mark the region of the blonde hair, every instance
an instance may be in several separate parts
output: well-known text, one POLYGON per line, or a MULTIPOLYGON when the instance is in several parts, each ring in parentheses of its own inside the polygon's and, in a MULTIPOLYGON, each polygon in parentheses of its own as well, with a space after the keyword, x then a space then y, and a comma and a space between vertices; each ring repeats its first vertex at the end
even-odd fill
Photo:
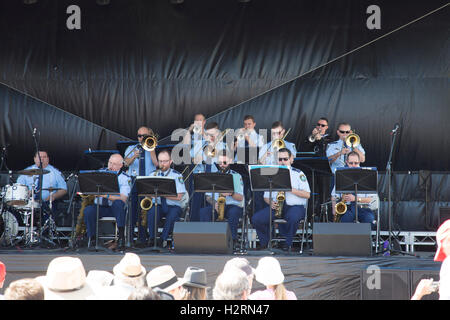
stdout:
POLYGON ((280 284, 272 286, 274 287, 275 300, 287 300, 286 288, 285 287, 282 283, 280 284))
POLYGON ((183 286, 183 287, 186 291, 186 293, 183 298, 182 300, 208 300, 207 288, 200 288, 189 286, 183 286))
POLYGON ((36 280, 32 278, 26 278, 11 282, 9 286, 6 290, 4 296, 5 300, 44 300, 44 289, 42 285, 36 280))

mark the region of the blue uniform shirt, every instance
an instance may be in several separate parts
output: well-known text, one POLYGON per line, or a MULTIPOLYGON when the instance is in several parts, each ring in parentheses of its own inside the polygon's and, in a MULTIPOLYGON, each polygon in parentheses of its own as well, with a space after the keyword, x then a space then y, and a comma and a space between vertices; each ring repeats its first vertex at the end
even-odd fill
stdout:
MULTIPOLYGON (((243 195, 243 180, 240 174, 230 169, 228 173, 233 175, 234 189, 234 193, 238 194, 243 195)), ((236 200, 231 196, 227 196, 226 199, 226 205, 235 205, 241 207, 245 206, 244 205, 244 198, 241 202, 236 200)), ((215 165, 213 165, 211 171, 214 172, 219 172, 219 171, 215 165)), ((216 203, 219 196, 219 192, 215 193, 215 202, 216 200, 216 203)), ((212 193, 205 193, 206 196, 212 197, 212 193)))
MULTIPOLYGON (((269 165, 278 165, 278 159, 275 159, 275 154, 274 150, 272 146, 272 142, 265 144, 259 151, 258 159, 261 159, 269 148, 270 155, 267 155, 266 160, 265 158, 264 164, 269 165)), ((297 153, 296 149, 295 144, 284 140, 286 148, 289 149, 294 157, 295 158, 297 153)))
MULTIPOLYGON (((195 161, 194 156, 200 157, 202 154, 202 158, 205 163, 210 164, 214 167, 214 163, 217 163, 218 158, 218 154, 217 153, 226 148, 226 144, 222 141, 217 143, 216 148, 216 153, 215 157, 211 158, 207 157, 206 152, 201 151, 206 145, 206 141, 203 141, 201 145, 198 140, 197 143, 191 150, 191 157, 194 161, 194 165, 196 165, 195 161)), ((205 164, 201 163, 198 163, 193 172, 194 173, 201 173, 206 172, 206 168, 205 164)))
MULTIPOLYGON (((60 171, 51 165, 49 164, 44 170, 51 171, 47 174, 43 174, 42 189, 51 188, 58 188, 62 189, 67 190, 67 185, 60 171)), ((17 178, 17 183, 25 185, 26 184, 30 191, 34 182, 36 188, 37 190, 38 184, 37 186, 39 175, 30 176, 22 175, 17 178)), ((43 200, 49 197, 50 193, 48 190, 42 190, 42 198, 43 200)), ((34 169, 39 169, 39 166, 33 165, 26 168, 25 170, 34 169)), ((52 192, 55 193, 56 191, 52 192)))
MULTIPOLYGON (((131 185, 130 187, 131 182, 131 178, 126 174, 122 172, 118 177, 118 182, 120 195, 126 195, 124 196, 128 197, 131 190, 131 185)), ((117 172, 104 169, 102 169, 98 171, 105 172, 117 173, 117 172)), ((96 198, 94 201, 95 205, 96 204, 99 199, 101 205, 104 198, 99 198, 101 199, 96 198)), ((110 200, 108 200, 108 205, 111 206, 113 202, 110 200)))
MULTIPOLYGON (((153 163, 151 159, 151 153, 148 151, 144 150, 145 154, 145 175, 148 175, 156 169, 156 167, 153 163)), ((139 174, 139 157, 138 157, 129 165, 128 174, 128 175, 133 176, 138 176, 139 174)), ((132 157, 134 153, 136 150, 132 151, 134 147, 135 148, 140 144, 135 144, 137 145, 130 145, 126 150, 124 154, 127 158, 132 157)))
MULTIPOLYGON (((326 154, 328 158, 342 150, 344 141, 342 140, 338 140, 328 144, 326 152, 326 154)), ((341 155, 332 163, 330 163, 330 166, 332 173, 335 173, 336 168, 339 167, 344 167, 346 166, 345 159, 345 155, 341 155)), ((365 150, 363 148, 361 144, 360 144, 354 149, 357 149, 363 153, 364 154, 365 154, 365 150)))
MULTIPOLYGON (((302 171, 296 168, 290 167, 290 171, 291 185, 293 189, 301 190, 303 191, 310 192, 309 184, 305 175, 302 171)), ((285 203, 291 206, 298 205, 302 205, 306 206, 308 199, 299 197, 291 192, 285 192, 285 203)), ((276 201, 277 191, 272 191, 272 201, 276 201)), ((264 198, 269 198, 270 194, 267 190, 264 194, 264 198)))
MULTIPOLYGON (((162 170, 157 170, 151 173, 150 176, 166 177, 174 180, 176 185, 176 190, 177 194, 181 193, 185 193, 187 192, 185 186, 184 180, 182 174, 177 171, 171 168, 165 172, 160 171, 162 170)), ((167 206, 168 205, 173 206, 177 206, 182 207, 182 201, 173 200, 169 199, 166 199, 167 206)), ((159 196, 157 201, 159 205, 161 203, 159 196)), ((153 202, 154 204, 154 200, 153 198, 153 202)))

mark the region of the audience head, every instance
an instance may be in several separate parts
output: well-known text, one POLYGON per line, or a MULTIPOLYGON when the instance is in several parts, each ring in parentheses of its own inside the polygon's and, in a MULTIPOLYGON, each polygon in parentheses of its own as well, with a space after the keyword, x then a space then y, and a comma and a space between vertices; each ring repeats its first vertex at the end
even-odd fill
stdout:
POLYGON ((114 280, 115 285, 121 284, 125 284, 131 286, 135 288, 144 287, 145 285, 146 269, 141 263, 139 256, 134 253, 126 253, 119 263, 113 268, 114 280))
POLYGON ((25 278, 23 279, 17 280, 10 283, 9 287, 6 289, 4 297, 5 297, 5 300, 44 300, 45 296, 43 286, 36 279, 30 278, 25 278))
POLYGON ((111 273, 107 271, 99 270, 93 270, 89 271, 86 278, 88 282, 95 283, 100 286, 110 286, 112 283, 114 279, 114 275, 111 273))
POLYGON ((153 269, 147 274, 146 278, 148 287, 153 288, 157 287, 163 291, 167 292, 174 296, 174 300, 181 300, 184 295, 184 290, 182 286, 186 283, 185 279, 177 277, 173 269, 170 265, 163 265, 153 269))
POLYGON ((217 277, 213 291, 213 300, 247 300, 249 293, 249 283, 247 278, 247 274, 243 271, 237 268, 229 268, 225 271, 224 271, 217 277))
POLYGON ((96 285, 86 280, 86 273, 83 264, 79 258, 66 256, 54 258, 49 264, 45 276, 37 277, 36 280, 39 281, 44 288, 45 294, 45 300, 84 300, 89 298, 95 296, 96 285))
POLYGON ((284 279, 284 275, 282 272, 281 267, 277 259, 273 257, 262 257, 258 262, 255 272, 256 280, 262 284, 266 286, 272 286, 277 285, 283 283, 284 279))
POLYGON ((162 300, 160 296, 157 292, 150 288, 146 287, 140 287, 142 288, 137 288, 132 292, 128 298, 128 300, 162 300))
POLYGON ((252 287, 255 270, 250 264, 248 260, 245 258, 241 258, 237 257, 229 260, 226 263, 223 270, 225 271, 229 269, 230 268, 237 268, 245 272, 246 273, 249 284, 249 291, 250 291, 252 287))
POLYGON ((207 291, 208 288, 207 283, 207 277, 205 269, 194 267, 188 267, 185 272, 184 276, 185 284, 183 285, 187 292, 185 299, 188 300, 208 300, 207 291))
POLYGON ((450 257, 450 218, 443 223, 441 225, 438 229, 436 233, 436 241, 438 246, 434 259, 436 261, 444 261, 449 255, 450 257))

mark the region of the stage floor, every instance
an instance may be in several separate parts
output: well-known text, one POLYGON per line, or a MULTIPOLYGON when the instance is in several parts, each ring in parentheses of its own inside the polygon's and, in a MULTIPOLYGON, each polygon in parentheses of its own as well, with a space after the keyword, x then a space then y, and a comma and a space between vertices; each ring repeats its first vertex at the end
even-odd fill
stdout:
MULTIPOLYGON (((433 252, 416 253, 416 256, 404 255, 357 257, 330 257, 314 256, 311 251, 306 253, 276 254, 272 255, 280 261, 285 278, 285 286, 290 290, 294 291, 298 299, 319 300, 343 300, 380 299, 408 299, 415 285, 411 281, 417 281, 417 272, 424 275, 439 275, 440 263, 432 261, 433 252), (368 292, 365 286, 373 266, 379 268, 382 279, 380 291, 376 294, 372 291, 368 292), (404 279, 409 282, 398 285, 394 281, 401 281, 402 274, 407 274, 404 279), (398 292, 403 284, 405 288, 403 292, 398 292)), ((90 252, 85 249, 72 250, 62 249, 20 248, 8 248, 0 250, 0 261, 6 264, 7 272, 4 290, 10 282, 22 278, 44 275, 50 261, 58 256, 67 255, 79 257, 82 261, 87 272, 91 270, 104 270, 112 272, 113 268, 121 259, 124 253, 109 251, 90 252)), ((148 249, 128 249, 139 255, 142 263, 148 271, 155 267, 168 264, 172 266, 179 277, 183 276, 185 270, 189 265, 204 268, 207 272, 208 285, 211 287, 210 296, 215 280, 220 273, 226 261, 234 257, 246 257, 255 268, 259 259, 268 253, 249 249, 245 254, 221 255, 181 254, 172 252, 166 253, 156 253, 148 249)), ((263 289, 262 285, 254 281, 253 290, 263 289)))

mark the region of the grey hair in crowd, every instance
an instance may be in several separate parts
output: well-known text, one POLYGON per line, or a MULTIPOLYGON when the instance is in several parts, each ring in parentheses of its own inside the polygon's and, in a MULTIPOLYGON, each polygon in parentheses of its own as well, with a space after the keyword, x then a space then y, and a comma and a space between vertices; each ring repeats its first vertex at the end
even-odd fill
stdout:
POLYGON ((244 292, 248 294, 249 286, 249 282, 247 276, 245 272, 237 268, 231 268, 231 267, 224 271, 217 277, 213 291, 213 300, 242 300, 244 292))

